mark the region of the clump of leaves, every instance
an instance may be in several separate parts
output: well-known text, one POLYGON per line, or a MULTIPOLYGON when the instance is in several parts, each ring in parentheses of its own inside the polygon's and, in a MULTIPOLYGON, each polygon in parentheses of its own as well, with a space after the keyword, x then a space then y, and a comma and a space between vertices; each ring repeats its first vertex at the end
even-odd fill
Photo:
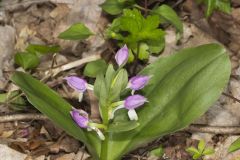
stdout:
MULTIPOLYGON (((11 79, 15 84, 19 86, 26 96, 30 103, 40 111, 46 115, 56 124, 68 133, 85 144, 93 159, 108 160, 120 160, 124 155, 140 146, 145 144, 155 139, 174 132, 184 128, 201 116, 217 100, 227 83, 231 72, 231 67, 229 59, 224 48, 217 44, 210 44, 194 48, 184 49, 173 55, 164 58, 160 58, 145 68, 136 76, 132 79, 128 80, 128 73, 123 67, 127 60, 128 50, 125 46, 121 55, 116 56, 117 68, 111 64, 108 65, 106 72, 100 72, 95 81, 94 86, 83 79, 75 77, 71 77, 66 78, 67 82, 81 95, 88 89, 93 90, 95 95, 98 99, 101 121, 96 123, 90 118, 89 114, 84 111, 80 112, 49 87, 26 73, 20 72, 14 73, 11 79), (124 91, 129 90, 129 85, 132 89, 131 96, 124 95, 124 91), (145 77, 149 77, 147 83, 145 77)), ((204 153, 205 155, 209 153, 208 148, 201 144, 195 153, 204 153)))
POLYGON ((44 45, 30 44, 25 50, 24 52, 20 52, 16 53, 14 59, 16 64, 20 66, 24 69, 26 70, 28 69, 32 69, 36 68, 39 64, 40 62, 40 58, 44 55, 50 53, 56 53, 60 51, 60 47, 58 46, 48 46, 44 45))
POLYGON ((161 6, 156 8, 152 10, 151 15, 149 15, 145 18, 138 9, 123 9, 123 15, 113 20, 112 24, 110 26, 106 31, 106 37, 114 39, 118 41, 119 45, 127 44, 130 50, 130 55, 129 60, 130 62, 137 58, 141 60, 147 60, 150 54, 159 54, 163 49, 165 45, 165 38, 164 40, 165 32, 158 26, 163 22, 169 22, 173 24, 178 30, 181 34, 183 31, 183 27, 181 22, 175 12, 171 8, 166 5, 161 6))
POLYGON ((186 149, 187 152, 191 154, 193 159, 196 160, 202 160, 204 156, 213 154, 215 152, 213 148, 207 147, 205 142, 204 140, 200 140, 198 144, 198 147, 197 148, 193 147, 190 147, 186 149))
POLYGON ((230 13, 231 11, 231 5, 230 0, 197 0, 198 3, 202 3, 206 5, 207 7, 205 14, 207 18, 208 17, 212 14, 214 10, 218 10, 226 13, 230 13))

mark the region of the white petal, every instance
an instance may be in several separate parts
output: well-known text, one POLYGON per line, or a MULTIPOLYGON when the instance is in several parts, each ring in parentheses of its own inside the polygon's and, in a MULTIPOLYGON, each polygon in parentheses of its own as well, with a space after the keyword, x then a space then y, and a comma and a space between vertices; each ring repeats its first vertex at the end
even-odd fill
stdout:
POLYGON ((94 86, 90 84, 87 84, 87 89, 90 90, 94 90, 94 86))
POLYGON ((77 101, 81 102, 83 98, 83 92, 80 92, 79 95, 79 100, 77 101))
POLYGON ((99 131, 99 129, 95 127, 91 127, 91 129, 95 130, 98 135, 100 139, 101 140, 105 140, 105 137, 101 131, 100 129, 99 131))
POLYGON ((113 119, 114 117, 115 112, 120 109, 124 108, 124 105, 119 105, 119 106, 113 109, 113 111, 112 111, 110 116, 109 119, 113 119))
POLYGON ((135 92, 135 90, 132 90, 131 93, 133 96, 135 92))
POLYGON ((130 109, 128 112, 129 119, 132 120, 138 120, 138 117, 136 111, 134 109, 130 109))

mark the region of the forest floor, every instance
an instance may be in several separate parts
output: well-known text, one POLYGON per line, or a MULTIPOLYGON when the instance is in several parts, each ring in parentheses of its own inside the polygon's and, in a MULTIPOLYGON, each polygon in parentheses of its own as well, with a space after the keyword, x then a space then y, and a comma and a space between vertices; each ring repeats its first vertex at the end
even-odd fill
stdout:
MULTIPOLYGON (((59 54, 50 55, 41 59, 41 65, 31 73, 40 79, 43 77, 42 71, 45 71, 54 66, 65 64, 79 59, 98 54, 102 54, 106 58, 111 57, 112 51, 116 51, 116 46, 111 42, 107 42, 102 36, 103 31, 111 19, 105 14, 103 14, 99 6, 104 0, 5 0, 1 0, 0 5, 0 89, 1 96, 17 88, 8 80, 14 70, 22 70, 14 64, 13 55, 19 51, 23 51, 29 43, 44 44, 56 44, 61 46, 62 50, 59 54), (62 32, 72 24, 78 22, 84 22, 96 35, 85 41, 65 41, 57 38, 58 34, 62 32)), ((164 137, 136 150, 123 158, 126 160, 140 160, 144 159, 153 160, 161 159, 149 155, 150 151, 162 145, 165 152, 164 159, 175 160, 190 160, 191 156, 184 150, 188 147, 197 145, 198 140, 202 139, 206 141, 208 146, 213 146, 216 154, 206 157, 206 160, 240 160, 240 151, 228 154, 227 149, 231 143, 239 137, 240 131, 240 93, 240 2, 236 0, 232 2, 232 10, 231 14, 226 14, 219 12, 215 12, 209 19, 205 19, 203 6, 199 6, 192 0, 179 0, 177 1, 168 1, 169 5, 174 7, 184 24, 184 35, 178 44, 176 40, 175 30, 169 26, 166 29, 166 47, 164 51, 160 56, 165 56, 173 53, 181 48, 192 47, 202 44, 215 42, 223 44, 228 49, 232 64, 232 69, 231 78, 228 85, 223 94, 220 98, 200 120, 199 120, 183 131, 164 137)), ((90 158, 83 144, 66 134, 60 129, 52 124, 47 118, 43 116, 34 108, 29 104, 22 106, 15 105, 10 103, 0 103, 0 159, 9 160, 82 160, 90 158)), ((63 81, 65 75, 72 73, 82 74, 84 65, 68 70, 64 70, 58 75, 47 80, 45 83, 58 92, 71 103, 82 106, 89 103, 85 101, 79 105, 77 101, 77 94, 69 89, 63 81)), ((150 57, 150 64, 155 58, 157 57, 150 57)), ((87 95, 86 99, 92 98, 91 95, 87 95)))

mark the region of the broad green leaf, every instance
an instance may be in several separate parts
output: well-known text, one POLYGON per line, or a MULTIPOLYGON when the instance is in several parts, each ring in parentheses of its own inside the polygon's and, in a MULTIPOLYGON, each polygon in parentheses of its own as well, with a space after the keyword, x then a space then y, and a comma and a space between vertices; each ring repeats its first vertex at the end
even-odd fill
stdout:
POLYGON ((17 64, 26 70, 27 69, 33 69, 35 68, 39 65, 40 61, 36 54, 25 52, 20 52, 22 53, 17 53, 14 58, 16 64, 17 64))
POLYGON ((139 123, 136 121, 127 121, 123 122, 117 122, 111 123, 108 129, 108 132, 123 132, 132 130, 139 126, 139 123))
POLYGON ((205 140, 200 140, 198 144, 198 149, 201 154, 204 150, 205 148, 205 146, 206 145, 204 141, 205 140))
POLYGON ((107 65, 105 61, 101 59, 99 60, 98 60, 88 63, 84 69, 84 75, 90 77, 94 78, 98 75, 96 74, 103 73, 106 71, 107 67, 107 65))
POLYGON ((176 27, 177 31, 180 31, 178 32, 183 33, 183 25, 180 19, 176 13, 172 8, 167 5, 162 5, 152 11, 153 14, 157 14, 162 17, 170 23, 176 27))
POLYGON ((151 151, 150 154, 151 155, 158 157, 162 157, 164 154, 164 150, 162 146, 159 147, 151 151))
POLYGON ((106 12, 112 15, 116 15, 120 14, 123 10, 124 9, 128 7, 131 7, 135 2, 135 0, 107 0, 102 4, 101 5, 102 9, 106 12))
POLYGON ((196 148, 192 147, 190 147, 185 150, 192 155, 200 153, 199 152, 196 148))
POLYGON ((237 140, 232 143, 228 149, 229 154, 230 153, 236 151, 240 149, 240 138, 237 139, 237 140))
POLYGON ((140 125, 135 129, 127 132, 119 133, 108 133, 107 146, 107 155, 104 160, 118 160, 125 154, 141 145, 168 134, 175 132, 184 128, 204 114, 208 109, 218 98, 229 80, 231 69, 230 61, 225 49, 221 46, 217 44, 209 44, 194 48, 184 49, 171 56, 159 59, 145 68, 140 74, 152 76, 152 77, 149 83, 144 89, 143 95, 148 98, 149 102, 137 110, 140 125))
POLYGON ((212 148, 207 148, 203 151, 203 155, 210 155, 214 153, 216 151, 212 148))
POLYGON ((37 45, 39 44, 31 44, 26 48, 26 52, 27 51, 31 53, 38 54, 45 54, 52 53, 56 53, 60 51, 60 47, 55 45, 56 46, 37 45))
POLYGON ((65 31, 61 33, 60 33, 58 37, 62 39, 69 40, 83 40, 87 38, 92 35, 94 34, 83 24, 81 23, 77 23, 73 25, 65 31))
POLYGON ((72 106, 68 103, 62 98, 54 91, 50 89, 50 88, 39 81, 35 79, 31 76, 25 73, 21 72, 15 72, 11 78, 12 81, 24 92, 27 97, 28 101, 41 112, 51 119, 53 122, 64 130, 70 135, 81 141, 86 144, 86 145, 93 156, 97 157, 97 152, 99 152, 100 148, 100 141, 95 133, 91 132, 85 133, 88 131, 85 131, 78 127, 72 119, 69 113, 71 110, 72 106))

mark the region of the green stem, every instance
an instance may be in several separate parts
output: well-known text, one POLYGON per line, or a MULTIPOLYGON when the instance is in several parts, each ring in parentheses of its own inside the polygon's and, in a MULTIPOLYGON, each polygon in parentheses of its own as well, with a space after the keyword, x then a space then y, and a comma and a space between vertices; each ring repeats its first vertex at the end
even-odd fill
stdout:
POLYGON ((106 140, 102 141, 101 150, 100 160, 107 160, 108 158, 108 141, 109 137, 108 132, 105 132, 104 137, 105 135, 105 139, 106 140))
POLYGON ((89 126, 96 127, 100 129, 102 129, 106 130, 108 128, 103 124, 95 123, 91 123, 90 121, 89 126))
POLYGON ((136 5, 132 5, 135 7, 146 12, 151 11, 151 10, 145 8, 138 5, 139 4, 134 4, 136 5))
MULTIPOLYGON (((105 160, 109 158, 107 158, 108 156, 108 141, 109 137, 108 132, 104 131, 105 140, 102 141, 101 145, 101 149, 100 160, 105 160)), ((103 112, 104 112, 103 115, 103 124, 107 129, 109 125, 109 112, 108 114, 109 110, 109 107, 106 107, 103 112)), ((108 104, 107 106, 109 106, 108 104)))
POLYGON ((123 104, 125 102, 123 101, 117 101, 119 102, 115 102, 110 105, 110 109, 115 108, 118 106, 123 104))

